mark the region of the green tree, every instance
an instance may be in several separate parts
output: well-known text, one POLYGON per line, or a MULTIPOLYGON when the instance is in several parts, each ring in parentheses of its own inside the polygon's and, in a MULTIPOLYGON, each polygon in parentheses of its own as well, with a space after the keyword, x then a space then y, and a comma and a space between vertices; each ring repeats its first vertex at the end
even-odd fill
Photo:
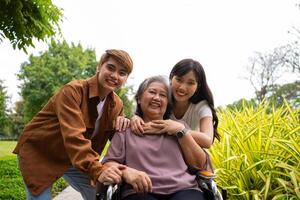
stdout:
POLYGON ((126 86, 121 88, 117 91, 116 92, 120 98, 121 98, 123 102, 125 115, 128 117, 132 117, 133 115, 134 109, 133 111, 134 107, 133 104, 133 100, 131 100, 128 96, 128 95, 133 94, 133 87, 131 86, 126 86))
POLYGON ((62 9, 59 8, 52 4, 51 0, 0 0, 0 42, 5 38, 9 39, 13 46, 13 48, 23 49, 26 52, 27 47, 32 46, 34 47, 33 40, 34 39, 45 41, 46 39, 51 37, 55 35, 57 31, 60 33, 59 22, 62 21, 62 9))
POLYGON ((63 85, 74 79, 83 79, 93 75, 96 69, 96 57, 94 49, 86 49, 84 50, 80 44, 77 45, 73 44, 69 45, 66 41, 58 42, 52 40, 47 51, 41 52, 39 56, 29 55, 29 61, 22 64, 20 71, 18 74, 18 78, 22 83, 20 87, 21 89, 21 95, 24 101, 24 114, 25 122, 28 122, 46 103, 51 96, 63 85))
MULTIPOLYGON (((246 100, 248 99, 243 98, 239 100, 234 102, 231 104, 226 105, 226 109, 228 109, 234 111, 240 112, 241 111, 246 107, 250 107, 254 108, 258 106, 258 104, 256 100, 254 99, 246 100)), ((217 110, 221 110, 224 108, 221 108, 217 110)))
POLYGON ((7 93, 4 86, 3 87, 3 82, 4 81, 0 80, 0 133, 4 133, 4 131, 7 125, 8 121, 8 116, 7 114, 8 110, 7 106, 7 102, 9 98, 7 95, 7 93))
POLYGON ((24 102, 22 101, 18 101, 15 103, 15 107, 13 112, 9 115, 10 123, 10 136, 14 138, 17 138, 21 133, 25 125, 24 118, 24 111, 23 113, 24 102))
POLYGON ((295 81, 295 82, 282 85, 274 85, 271 89, 270 91, 271 95, 272 96, 268 97, 269 101, 276 105, 278 107, 284 104, 284 100, 285 100, 289 103, 292 108, 299 108, 300 106, 300 81, 295 81))

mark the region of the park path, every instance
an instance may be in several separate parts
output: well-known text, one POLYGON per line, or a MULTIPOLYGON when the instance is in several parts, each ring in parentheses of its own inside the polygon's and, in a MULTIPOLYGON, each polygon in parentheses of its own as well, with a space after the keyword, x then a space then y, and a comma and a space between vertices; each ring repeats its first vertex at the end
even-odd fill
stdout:
POLYGON ((83 200, 83 199, 80 194, 79 192, 78 192, 70 186, 69 186, 66 188, 60 193, 55 197, 54 196, 53 200, 83 200))

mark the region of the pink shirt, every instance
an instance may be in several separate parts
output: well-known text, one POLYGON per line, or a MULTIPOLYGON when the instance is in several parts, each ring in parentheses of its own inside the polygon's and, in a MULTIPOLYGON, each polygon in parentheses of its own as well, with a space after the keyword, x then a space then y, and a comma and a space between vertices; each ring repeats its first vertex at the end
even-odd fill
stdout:
MULTIPOLYGON (((115 134, 111 142, 109 149, 102 162, 115 161, 119 163, 124 164, 135 169, 146 172, 152 181, 153 193, 160 194, 170 194, 180 190, 189 189, 195 189, 199 190, 194 175, 189 174, 187 171, 187 166, 184 160, 176 137, 167 135, 146 135, 142 137, 134 135, 129 128, 124 132, 120 132, 115 134)), ((133 190, 129 185, 125 185, 122 197, 124 197, 135 192, 133 190)))

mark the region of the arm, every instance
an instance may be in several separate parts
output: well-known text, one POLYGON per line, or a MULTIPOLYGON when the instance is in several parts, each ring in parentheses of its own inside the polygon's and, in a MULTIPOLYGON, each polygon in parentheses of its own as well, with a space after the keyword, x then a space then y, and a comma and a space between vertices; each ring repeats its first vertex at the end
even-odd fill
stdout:
MULTIPOLYGON (((203 118, 199 120, 199 123, 200 131, 190 130, 189 131, 195 141, 200 147, 204 148, 208 148, 212 145, 213 139, 213 125, 212 118, 210 117, 203 117, 203 118)), ((158 131, 155 132, 160 133, 167 133, 171 135, 175 134, 182 129, 178 128, 177 123, 179 123, 178 121, 172 120, 155 120, 151 122, 151 126, 158 131)))
MULTIPOLYGON (((119 169, 120 169, 120 164, 126 163, 126 150, 125 146, 126 134, 132 134, 130 133, 116 133, 113 138, 111 142, 110 146, 105 156, 102 161, 104 163, 104 167, 109 167, 107 168, 115 167, 119 169)), ((121 166, 125 167, 121 169, 121 175, 125 182, 126 182, 132 186, 136 192, 140 193, 144 193, 149 192, 152 190, 152 185, 151 181, 149 177, 145 172, 139 171, 127 166, 121 165, 121 166)), ((112 178, 119 175, 119 173, 117 172, 111 172, 113 173, 108 173, 103 175, 103 178, 98 181, 102 182, 113 183, 118 183, 118 176, 116 179, 112 178)), ((104 174, 105 170, 103 170, 104 174)))
POLYGON ((96 182, 101 172, 102 165, 99 161, 99 157, 98 153, 93 150, 91 146, 91 142, 85 138, 83 134, 86 130, 86 128, 83 117, 80 107, 82 96, 81 92, 71 85, 65 85, 59 92, 58 94, 51 99, 53 106, 60 124, 60 129, 63 141, 66 151, 73 166, 90 176, 93 182, 96 182))
POLYGON ((198 131, 190 130, 190 132, 197 144, 204 148, 210 148, 213 142, 213 125, 212 118, 210 117, 205 117, 199 120, 200 127, 200 131, 198 131))
MULTIPOLYGON (((185 159, 186 163, 191 166, 195 166, 201 168, 203 167, 206 161, 206 155, 204 151, 201 146, 197 143, 192 134, 196 135, 194 134, 200 135, 199 132, 189 130, 185 133, 187 134, 181 138, 177 138, 179 143, 185 159)), ((174 137, 177 133, 185 128, 184 124, 178 121, 170 120, 156 120, 154 121, 153 122, 155 127, 158 127, 163 128, 162 131, 166 132, 170 135, 174 135, 174 137)))

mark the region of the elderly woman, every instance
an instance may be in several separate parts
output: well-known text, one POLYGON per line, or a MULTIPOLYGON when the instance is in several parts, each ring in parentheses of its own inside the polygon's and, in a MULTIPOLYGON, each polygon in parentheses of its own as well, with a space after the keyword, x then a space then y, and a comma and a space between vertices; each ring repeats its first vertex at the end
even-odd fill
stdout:
MULTIPOLYGON (((102 162, 106 166, 113 166, 126 165, 122 172, 122 179, 126 182, 122 188, 122 199, 129 200, 158 200, 162 199, 171 200, 196 200, 204 199, 202 191, 199 189, 194 175, 189 174, 187 164, 185 161, 189 162, 191 156, 197 156, 198 160, 202 161, 201 165, 204 165, 206 160, 206 154, 200 147, 198 151, 191 151, 192 148, 198 147, 191 135, 186 135, 182 138, 180 133, 184 132, 184 125, 180 125, 177 129, 181 129, 177 136, 165 134, 148 134, 141 137, 131 133, 131 129, 121 132, 115 133, 108 151, 102 162)), ((136 113, 146 122, 154 120, 168 119, 170 115, 169 94, 169 85, 165 78, 161 76, 155 76, 149 78, 142 82, 135 97, 137 104, 137 109, 136 113)), ((101 175, 103 182, 111 183, 116 182, 113 173, 106 173, 105 169, 101 175)))

